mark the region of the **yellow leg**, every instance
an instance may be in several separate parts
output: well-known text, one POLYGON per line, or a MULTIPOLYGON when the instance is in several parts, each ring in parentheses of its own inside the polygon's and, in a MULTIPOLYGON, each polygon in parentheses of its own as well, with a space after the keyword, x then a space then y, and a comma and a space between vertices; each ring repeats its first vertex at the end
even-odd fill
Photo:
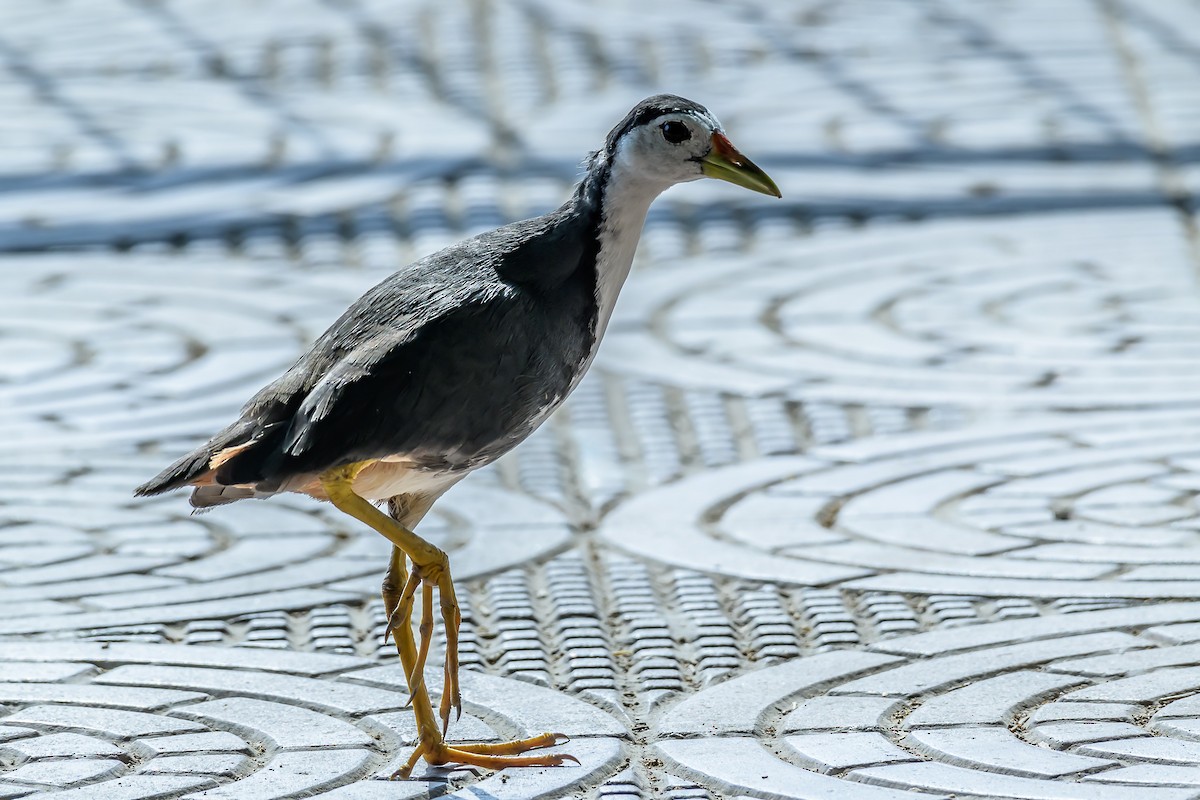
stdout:
MULTIPOLYGON (((419 573, 414 569, 408 579, 403 590, 394 601, 393 605, 387 616, 388 632, 395 632, 401 625, 411 632, 411 622, 413 601, 416 588, 421 582, 419 573)), ((393 547, 393 555, 392 564, 397 560, 395 554, 400 553, 399 560, 403 562, 403 555, 399 548, 393 547)), ((406 670, 406 677, 408 684, 412 685, 412 675, 406 670)), ((389 564, 389 576, 393 566, 389 564)), ((397 639, 397 646, 399 649, 400 643, 397 639)), ((398 585, 398 580, 394 582, 398 585)), ((387 602, 385 598, 385 608, 387 602)))
MULTIPOLYGON (((357 474, 371 462, 361 462, 329 470, 319 478, 331 503, 340 510, 360 520, 384 536, 403 552, 413 564, 410 582, 415 573, 421 582, 439 588, 444 618, 448 633, 453 630, 456 638, 460 617, 453 585, 450 577, 448 559, 443 551, 418 536, 381 511, 353 491, 352 484, 357 474)), ((461 714, 461 706, 456 669, 444 689, 452 697, 450 705, 444 703, 443 728, 448 724, 451 706, 461 714)), ((405 667, 411 671, 414 662, 409 662, 405 667)), ((393 634, 398 634, 400 628, 393 628, 393 634)))
POLYGON ((568 761, 579 762, 569 755, 553 754, 522 756, 518 754, 558 743, 560 735, 547 733, 528 739, 505 743, 469 744, 456 747, 445 744, 444 735, 452 709, 461 714, 457 654, 460 613, 450 576, 447 554, 379 510, 352 490, 353 479, 370 461, 329 470, 321 476, 321 482, 331 503, 340 510, 360 520, 387 538, 394 545, 382 591, 388 621, 407 680, 419 738, 415 751, 406 763, 393 777, 407 778, 421 756, 433 766, 453 762, 489 769, 523 766, 558 766, 568 761), (439 710, 440 726, 434 712, 423 677, 423 668, 433 634, 432 593, 435 585, 440 595, 442 616, 447 632, 446 679, 439 710), (412 603, 418 583, 424 588, 420 651, 413 636, 411 621, 412 603), (402 593, 399 586, 406 556, 413 563, 402 593))

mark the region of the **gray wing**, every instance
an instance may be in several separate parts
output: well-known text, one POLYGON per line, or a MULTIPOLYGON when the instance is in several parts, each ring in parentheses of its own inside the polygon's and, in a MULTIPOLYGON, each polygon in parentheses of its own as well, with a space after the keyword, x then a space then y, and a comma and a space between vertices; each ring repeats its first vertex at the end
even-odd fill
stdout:
POLYGON ((528 433, 521 425, 533 411, 564 393, 572 374, 560 355, 590 348, 590 304, 574 282, 588 235, 572 233, 575 225, 550 215, 505 227, 452 246, 389 277, 357 300, 282 377, 265 387, 246 404, 239 420, 138 490, 146 495, 189 483, 204 474, 217 456, 216 482, 223 485, 279 482, 290 476, 360 460, 405 453, 432 466, 461 467, 506 449, 528 433))
MULTIPOLYGON (((491 316, 498 310, 491 306, 511 300, 511 290, 522 287, 541 293, 552 291, 576 271, 589 243, 589 219, 584 216, 571 216, 563 208, 553 214, 508 225, 444 249, 390 276, 354 302, 287 373, 254 396, 243 409, 242 417, 266 414, 279 404, 294 409, 296 398, 313 391, 329 377, 327 391, 369 376, 371 364, 390 359, 428 327, 459 310, 491 316)), ((323 417, 332 409, 334 397, 325 396, 323 417)))

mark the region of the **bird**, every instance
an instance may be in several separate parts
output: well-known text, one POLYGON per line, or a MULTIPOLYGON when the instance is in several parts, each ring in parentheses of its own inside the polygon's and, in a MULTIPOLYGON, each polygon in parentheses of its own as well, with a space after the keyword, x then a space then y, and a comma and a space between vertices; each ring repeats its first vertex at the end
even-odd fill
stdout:
POLYGON ((651 202, 672 185, 710 177, 778 198, 782 194, 768 175, 734 147, 717 118, 700 103, 661 93, 638 102, 584 161, 584 174, 563 206, 541 216, 515 222, 451 245, 390 275, 355 301, 283 375, 253 395, 232 424, 134 490, 139 497, 191 486, 190 504, 198 510, 292 491, 325 501, 383 535, 393 545, 381 590, 387 621, 405 676, 419 736, 413 753, 393 777, 406 780, 422 757, 431 765, 456 764, 484 769, 579 763, 569 755, 534 751, 560 747, 567 739, 555 732, 504 743, 447 743, 451 715, 461 716, 458 650, 460 614, 446 552, 416 534, 418 523, 451 486, 515 447, 545 421, 578 384, 593 361, 627 277, 651 202), (435 593, 445 631, 444 681, 436 717, 425 680, 425 666, 433 634, 435 593), (411 625, 417 592, 422 598, 418 642, 411 625))

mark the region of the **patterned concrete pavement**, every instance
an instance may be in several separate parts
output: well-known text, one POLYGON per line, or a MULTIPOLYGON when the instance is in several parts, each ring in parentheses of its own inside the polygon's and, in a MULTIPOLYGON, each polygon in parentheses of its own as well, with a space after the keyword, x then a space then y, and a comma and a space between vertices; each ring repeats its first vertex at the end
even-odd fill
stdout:
POLYGON ((542 798, 1200 798, 1200 579, 1200 369, 1195 205, 1200 11, 1177 1, 775 3, 309 0, 226 2, 67 0, 0 9, 0 798, 542 798), (464 608, 465 715, 451 736, 495 740, 552 728, 568 734, 581 766, 491 774, 430 769, 407 783, 385 781, 412 740, 412 721, 376 595, 386 552, 379 537, 299 497, 191 515, 180 496, 134 502, 130 488, 224 422, 364 289, 406 261, 469 234, 555 206, 571 184, 580 158, 634 100, 667 89, 705 101, 785 192, 779 203, 700 183, 673 190, 651 212, 637 265, 595 368, 563 410, 513 454, 448 494, 421 529, 451 554, 464 608))

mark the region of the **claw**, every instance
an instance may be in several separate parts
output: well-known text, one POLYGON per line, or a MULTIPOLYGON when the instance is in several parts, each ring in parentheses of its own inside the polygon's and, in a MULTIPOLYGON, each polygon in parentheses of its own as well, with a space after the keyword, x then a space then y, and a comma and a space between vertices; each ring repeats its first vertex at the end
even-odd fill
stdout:
POLYGON ((452 708, 456 713, 455 720, 461 719, 461 698, 458 692, 457 677, 454 671, 457 667, 457 658, 452 658, 448 651, 444 671, 444 685, 439 708, 439 715, 442 722, 442 733, 444 737, 450 721, 450 716, 452 708))

